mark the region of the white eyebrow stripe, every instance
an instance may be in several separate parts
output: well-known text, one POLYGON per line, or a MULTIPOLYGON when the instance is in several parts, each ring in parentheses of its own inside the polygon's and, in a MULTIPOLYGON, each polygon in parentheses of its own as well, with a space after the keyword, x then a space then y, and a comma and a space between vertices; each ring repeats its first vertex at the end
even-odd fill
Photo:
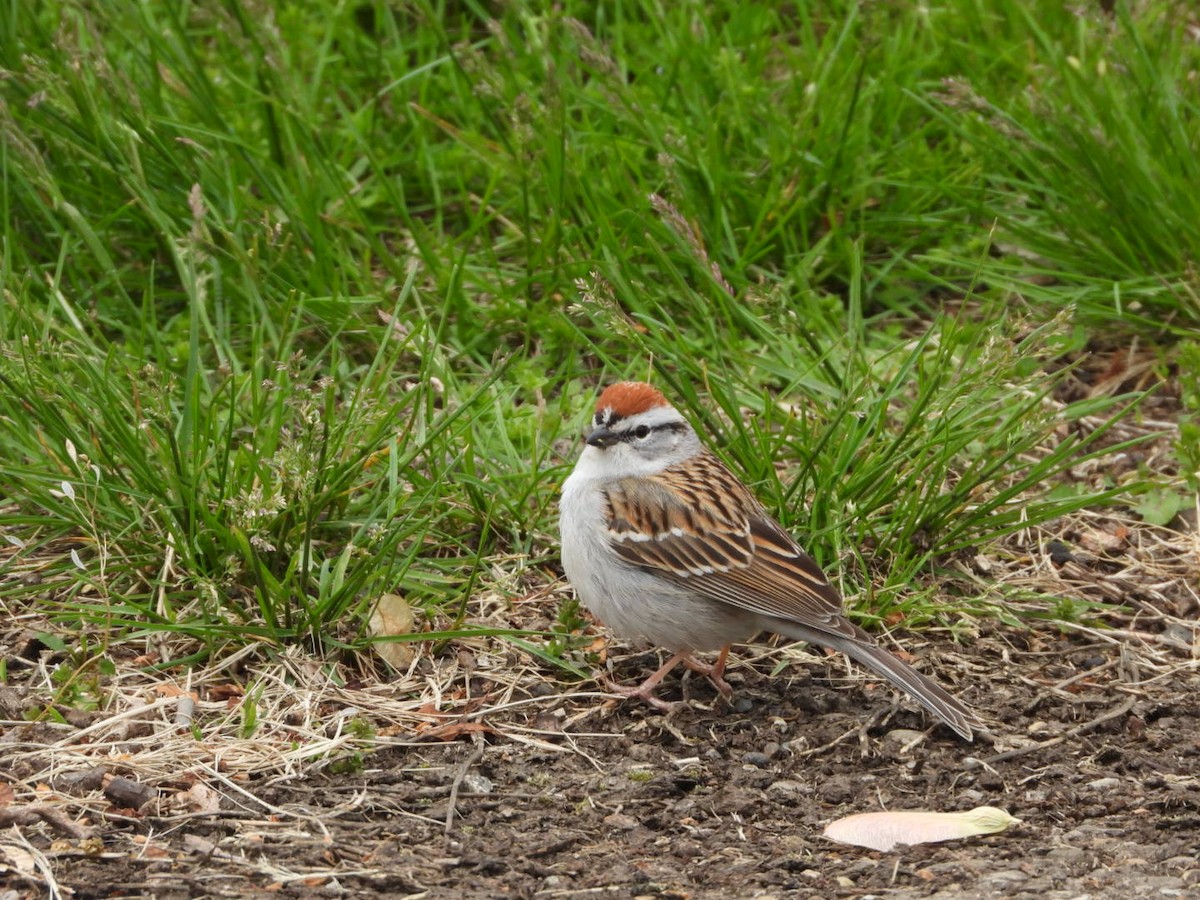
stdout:
MULTIPOLYGON (((657 428, 675 425, 684 424, 684 418, 671 406, 658 406, 637 414, 639 425, 645 425, 651 428, 657 428)), ((625 417, 624 421, 628 421, 630 417, 625 417)))

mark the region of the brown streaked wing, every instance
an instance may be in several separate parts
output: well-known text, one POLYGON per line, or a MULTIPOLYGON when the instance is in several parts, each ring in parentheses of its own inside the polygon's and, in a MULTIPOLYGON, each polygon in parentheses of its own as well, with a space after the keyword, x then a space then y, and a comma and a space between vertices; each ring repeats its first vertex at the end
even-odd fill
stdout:
POLYGON ((695 485, 711 483, 711 478, 697 479, 714 464, 721 465, 713 458, 698 457, 684 466, 699 465, 699 470, 668 469, 658 477, 622 480, 606 490, 609 532, 618 555, 632 564, 661 571, 669 575, 688 579, 748 566, 752 561, 753 549, 749 518, 754 502, 748 495, 726 498, 695 485))
POLYGON ((652 569, 711 598, 759 614, 789 620, 845 637, 856 637, 857 629, 844 617, 841 598, 821 570, 784 529, 772 520, 725 466, 707 452, 651 478, 625 479, 607 490, 610 534, 617 554, 630 564, 652 569), (714 489, 717 484, 730 487, 727 492, 714 489))
MULTIPOLYGON (((755 549, 754 560, 750 566, 728 573, 727 579, 732 593, 740 593, 741 601, 728 596, 721 598, 738 606, 781 618, 834 634, 857 639, 861 632, 845 616, 841 597, 815 562, 780 525, 768 517, 765 512, 761 512, 751 523, 755 549)), ((714 584, 706 586, 706 594, 725 589, 714 584)))

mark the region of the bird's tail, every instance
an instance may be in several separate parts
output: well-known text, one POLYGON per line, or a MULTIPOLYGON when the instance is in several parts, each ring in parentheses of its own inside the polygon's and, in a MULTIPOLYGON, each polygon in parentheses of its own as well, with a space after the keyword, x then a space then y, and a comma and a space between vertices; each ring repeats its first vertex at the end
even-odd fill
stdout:
POLYGON ((974 730, 984 727, 976 715, 957 699, 936 683, 907 664, 880 646, 850 639, 844 639, 833 646, 908 694, 967 741, 973 740, 974 730))

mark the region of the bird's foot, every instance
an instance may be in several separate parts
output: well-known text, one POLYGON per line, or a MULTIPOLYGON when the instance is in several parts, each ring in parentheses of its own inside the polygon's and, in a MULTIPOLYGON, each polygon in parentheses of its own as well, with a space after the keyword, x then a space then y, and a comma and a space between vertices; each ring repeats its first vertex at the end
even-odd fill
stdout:
POLYGON ((732 698, 733 688, 723 677, 730 648, 727 644, 722 649, 716 661, 711 664, 704 663, 689 655, 684 656, 681 660, 687 668, 708 678, 721 695, 728 701, 732 698))
POLYGON ((699 661, 688 652, 680 652, 675 654, 662 666, 642 683, 634 688, 617 684, 606 677, 604 679, 607 689, 626 698, 639 699, 664 712, 670 712, 683 704, 664 701, 657 697, 654 692, 665 676, 679 663, 684 664, 687 668, 708 678, 721 695, 727 702, 732 698, 733 688, 723 677, 729 652, 729 644, 722 648, 715 662, 710 664, 699 661))
POLYGON ((635 687, 618 684, 605 676, 603 680, 607 691, 622 696, 623 698, 640 700, 665 713, 669 713, 675 710, 681 704, 663 700, 656 696, 654 692, 658 685, 658 680, 651 683, 650 679, 635 687))
POLYGON ((637 687, 629 687, 617 684, 605 677, 606 686, 612 692, 627 698, 639 699, 664 712, 672 712, 679 704, 662 700, 653 693, 665 676, 681 661, 685 662, 690 659, 690 654, 681 652, 673 655, 668 661, 637 687))

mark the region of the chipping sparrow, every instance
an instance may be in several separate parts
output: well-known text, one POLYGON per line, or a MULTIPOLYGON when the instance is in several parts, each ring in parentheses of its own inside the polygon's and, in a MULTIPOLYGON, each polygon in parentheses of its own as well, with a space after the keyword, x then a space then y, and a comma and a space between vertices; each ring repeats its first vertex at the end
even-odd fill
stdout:
POLYGON ((586 446, 563 488, 560 504, 563 567, 581 602, 615 632, 668 648, 674 655, 639 687, 615 690, 668 709, 652 692, 665 675, 680 662, 707 675, 726 697, 732 690, 722 677, 729 645, 768 631, 836 649, 898 686, 968 741, 980 724, 975 715, 945 690, 878 645, 844 615, 841 598, 817 565, 701 442, 688 422, 649 383, 625 382, 611 385, 600 395, 586 446), (713 666, 702 665, 691 654, 722 648, 713 666))

